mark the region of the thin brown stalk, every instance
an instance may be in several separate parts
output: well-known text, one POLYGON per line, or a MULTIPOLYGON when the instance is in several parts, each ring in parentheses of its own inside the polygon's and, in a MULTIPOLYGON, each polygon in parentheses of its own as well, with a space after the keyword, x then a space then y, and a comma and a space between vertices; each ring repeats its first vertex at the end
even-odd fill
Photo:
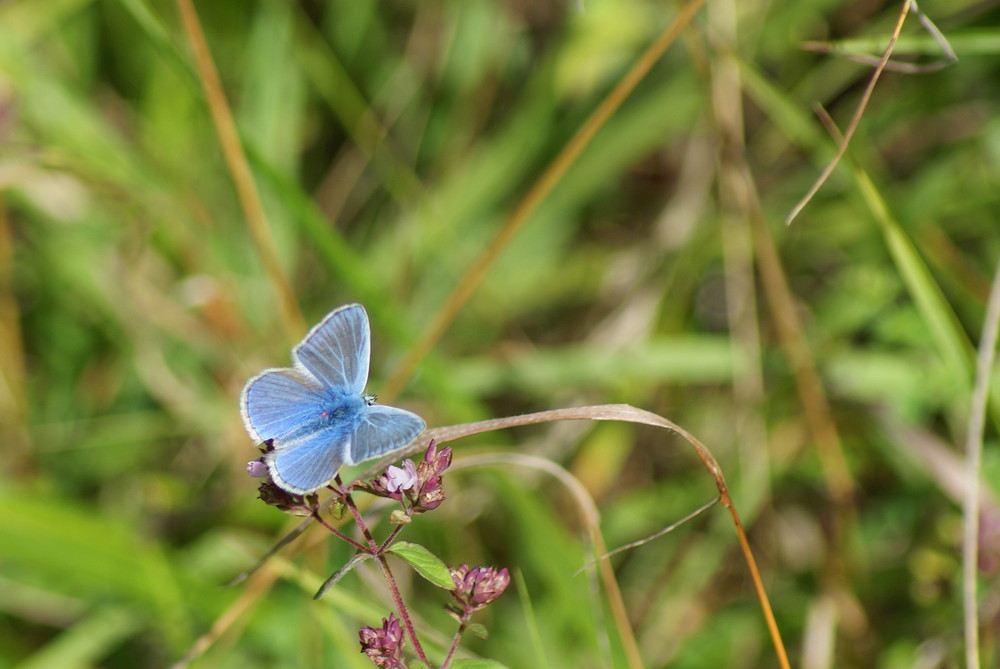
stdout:
POLYGON ((27 405, 25 359, 21 330, 19 305, 13 289, 14 283, 14 239, 11 233, 5 199, 0 191, 0 423, 8 426, 5 430, 5 467, 10 475, 14 477, 31 466, 29 461, 31 450, 25 425, 25 413, 27 405))
MULTIPOLYGON (((833 43, 825 42, 806 42, 801 45, 804 50, 819 53, 840 55, 849 60, 868 66, 877 67, 882 60, 874 56, 847 51, 833 43)), ((949 66, 953 63, 945 59, 929 63, 914 63, 894 61, 888 61, 884 70, 906 74, 924 74, 937 71, 949 66)))
POLYGON ((232 177, 254 243, 276 295, 280 316, 289 341, 297 341, 306 328, 297 304, 291 284, 280 263, 261 200, 258 192, 227 100, 192 0, 176 0, 187 37, 194 53, 195 64, 225 160, 232 177))
POLYGON ((613 556, 632 549, 639 547, 671 532, 712 508, 721 501, 718 496, 711 500, 674 523, 657 531, 650 535, 618 547, 610 551, 600 554, 593 562, 588 564, 584 568, 591 566, 599 561, 604 561, 613 556))
POLYGON ((807 192, 793 208, 786 218, 786 225, 792 222, 811 200, 828 179, 843 157, 867 107, 879 78, 885 69, 911 6, 911 0, 904 0, 895 26, 887 46, 864 91, 843 137, 838 144, 838 148, 834 157, 827 165, 807 192))
MULTIPOLYGON (((915 63, 901 62, 889 60, 884 69, 909 74, 926 73, 936 71, 957 63, 958 58, 947 39, 930 18, 920 10, 915 0, 910 2, 910 11, 917 17, 921 24, 941 50, 943 59, 928 63, 915 63)), ((860 63, 877 67, 881 59, 865 54, 850 50, 841 43, 812 41, 808 41, 801 44, 804 50, 822 53, 840 54, 847 58, 860 63)))
POLYGON ((980 475, 985 417, 989 393, 990 380, 1000 323, 1000 265, 998 265, 992 286, 978 351, 976 377, 972 396, 966 442, 966 470, 963 505, 963 611, 967 669, 980 669, 978 629, 977 581, 978 556, 979 552, 978 540, 980 516, 980 475))
POLYGON ((430 320, 430 324, 399 365, 383 387, 381 394, 388 403, 396 397, 419 363, 435 345, 452 321, 476 291, 489 270, 517 233, 559 182, 578 157, 692 19, 705 0, 691 0, 640 57, 632 67, 585 121, 572 138, 543 173, 505 221, 491 242, 458 282, 456 287, 438 311, 430 320))
POLYGON ((829 401, 807 345, 804 330, 797 313, 793 297, 782 269, 782 265, 772 238, 763 221, 756 217, 752 217, 755 246, 765 294, 771 308, 776 329, 784 350, 792 365, 800 400, 804 409, 804 417, 815 441, 827 489, 833 501, 844 509, 850 508, 852 501, 853 478, 848 467, 829 401))

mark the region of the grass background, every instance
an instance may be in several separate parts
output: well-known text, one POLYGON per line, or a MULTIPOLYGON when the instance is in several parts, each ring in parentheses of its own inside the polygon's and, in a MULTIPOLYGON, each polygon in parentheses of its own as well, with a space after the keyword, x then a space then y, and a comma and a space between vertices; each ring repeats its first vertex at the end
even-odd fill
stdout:
MULTIPOLYGON (((876 57, 887 41, 900 5, 862 0, 773 3, 712 0, 619 107, 507 244, 495 245, 496 234, 576 131, 683 6, 638 0, 559 2, 270 2, 200 3, 197 9, 304 325, 343 303, 361 301, 371 314, 374 339, 371 390, 421 414, 432 427, 565 406, 625 402, 665 415, 701 438, 719 459, 746 525, 794 666, 950 667, 962 658, 960 558, 962 467, 976 345, 1000 248, 1000 10, 993 3, 929 0, 920 7, 948 37, 960 61, 931 73, 883 75, 853 143, 846 161, 790 228, 782 220, 835 152, 811 106, 821 104, 844 129, 872 70, 841 55, 805 50, 803 42, 827 40, 876 57), (473 291, 409 377, 401 365, 455 290, 473 291)), ((350 554, 315 531, 284 552, 248 585, 219 587, 255 561, 288 527, 289 519, 260 503, 243 467, 256 453, 238 418, 239 389, 260 368, 286 364, 295 333, 248 229, 176 5, 141 1, 11 0, 0 5, 0 413, 5 455, 0 482, 0 667, 161 667, 194 652, 196 667, 365 667, 355 632, 388 614, 391 606, 372 571, 353 573, 317 604, 310 595, 350 554)), ((449 501, 404 533, 450 562, 507 566, 516 577, 507 595, 480 618, 492 635, 466 647, 515 667, 625 667, 620 642, 587 575, 573 576, 589 555, 576 507, 553 479, 514 466, 461 470, 445 478, 449 501)), ((729 519, 717 509, 613 561, 647 667, 777 667, 729 519)), ((601 508, 604 539, 613 547, 657 531, 711 499, 715 488, 685 443, 664 433, 624 424, 566 423, 500 432, 455 443, 456 455, 513 448, 558 461, 582 482, 601 508)), ((996 663, 1000 615, 996 404, 988 418, 982 475, 987 491, 980 594, 984 664, 996 663)), ((407 585, 429 639, 450 634, 442 592, 415 580, 407 585)), ((941 55, 911 15, 897 50, 898 59, 937 64, 941 55)))

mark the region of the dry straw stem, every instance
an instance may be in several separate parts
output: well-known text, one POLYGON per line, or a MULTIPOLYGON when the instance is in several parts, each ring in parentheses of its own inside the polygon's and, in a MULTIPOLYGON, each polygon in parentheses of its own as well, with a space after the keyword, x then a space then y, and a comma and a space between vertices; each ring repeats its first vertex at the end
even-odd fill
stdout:
MULTIPOLYGON (((931 19, 921 12, 915 1, 910 3, 910 9, 917 17, 936 45, 941 49, 943 58, 934 62, 924 63, 914 63, 894 61, 890 60, 885 63, 885 69, 892 71, 908 74, 928 73, 942 69, 957 62, 957 56, 948 41, 931 19)), ((823 53, 830 53, 839 54, 857 62, 875 67, 879 66, 880 60, 869 55, 851 50, 842 43, 816 42, 811 41, 801 44, 805 50, 823 53)))
POLYGON ((980 512, 980 474, 984 426, 991 374, 1000 323, 1000 265, 998 265, 992 286, 978 352, 975 384, 972 395, 966 443, 966 475, 963 504, 963 606, 966 649, 966 665, 968 669, 980 669, 978 636, 977 575, 979 546, 978 539, 980 512))
POLYGON ((867 106, 879 78, 885 69, 897 40, 902 29, 905 18, 913 4, 912 0, 904 0, 895 26, 888 44, 863 93, 845 133, 838 143, 838 148, 835 156, 827 165, 807 192, 793 208, 786 218, 785 223, 790 224, 811 200, 828 179, 845 154, 852 137, 860 123, 861 118, 867 106))
POLYGON ((807 343, 805 334, 795 306, 795 302, 772 237, 763 220, 758 216, 751 216, 754 242, 765 296, 772 310, 774 323, 782 346, 792 365, 797 389, 804 411, 804 415, 817 448, 827 489, 833 501, 842 509, 849 510, 852 505, 853 478, 847 463, 830 404, 807 343))
POLYGON ((586 120, 560 153, 556 157, 505 221, 491 242, 457 283, 456 287, 439 310, 430 320, 430 324, 384 385, 381 394, 390 404, 412 374, 420 360, 425 357, 478 288, 486 274, 519 230, 559 182, 578 157, 692 19, 706 0, 690 0, 681 10, 678 16, 663 31, 586 120))
POLYGON ((275 291, 282 322, 289 342, 297 341, 306 328, 289 280, 281 266, 266 217, 236 126, 196 12, 191 0, 177 0, 177 4, 188 39, 194 52, 195 64, 225 159, 230 172, 256 248, 275 291))
POLYGON ((9 426, 5 435, 5 467, 9 474, 16 474, 28 466, 30 451, 27 432, 24 428, 24 421, 27 404, 25 357, 20 325, 20 310, 13 290, 14 280, 14 240, 8 218, 5 198, 0 191, 0 423, 9 426))

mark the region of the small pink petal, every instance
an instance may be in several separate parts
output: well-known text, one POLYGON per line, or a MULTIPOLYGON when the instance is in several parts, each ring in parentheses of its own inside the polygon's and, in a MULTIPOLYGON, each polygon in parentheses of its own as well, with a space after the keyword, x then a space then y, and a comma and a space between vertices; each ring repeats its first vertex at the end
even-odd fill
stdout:
POLYGON ((266 464, 259 459, 248 461, 246 469, 248 476, 256 478, 262 478, 268 476, 268 470, 266 464))
POLYGON ((400 490, 409 490, 417 483, 416 468, 412 461, 408 460, 403 463, 403 467, 389 466, 386 471, 387 482, 386 483, 386 489, 390 492, 396 492, 400 490))

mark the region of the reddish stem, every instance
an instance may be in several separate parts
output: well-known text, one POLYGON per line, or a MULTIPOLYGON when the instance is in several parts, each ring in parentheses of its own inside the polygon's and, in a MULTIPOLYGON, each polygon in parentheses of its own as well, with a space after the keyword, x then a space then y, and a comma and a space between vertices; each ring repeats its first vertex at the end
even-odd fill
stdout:
POLYGON ((324 520, 319 513, 319 509, 313 509, 313 517, 325 528, 339 538, 355 547, 359 550, 368 553, 372 552, 370 550, 358 542, 354 540, 324 520))
MULTIPOLYGON (((420 643, 396 582, 385 557, 383 547, 378 545, 368 528, 349 491, 345 489, 338 475, 335 479, 339 493, 341 494, 346 505, 350 510, 358 526, 371 547, 367 551, 375 557, 382 571, 384 577, 388 585, 398 613, 413 644, 416 654, 427 666, 431 665, 420 643)), ((399 527, 394 533, 398 535, 399 527)))
POLYGON ((445 659, 442 664, 440 669, 447 669, 460 641, 462 635, 465 629, 465 622, 464 620, 456 631, 451 643, 449 650, 445 659))
POLYGON ((430 662, 427 657, 419 641, 412 623, 399 591, 394 577, 385 558, 384 554, 380 553, 375 556, 382 570, 383 575, 389 585, 394 602, 410 638, 413 643, 416 654, 426 665, 431 666, 430 662))

